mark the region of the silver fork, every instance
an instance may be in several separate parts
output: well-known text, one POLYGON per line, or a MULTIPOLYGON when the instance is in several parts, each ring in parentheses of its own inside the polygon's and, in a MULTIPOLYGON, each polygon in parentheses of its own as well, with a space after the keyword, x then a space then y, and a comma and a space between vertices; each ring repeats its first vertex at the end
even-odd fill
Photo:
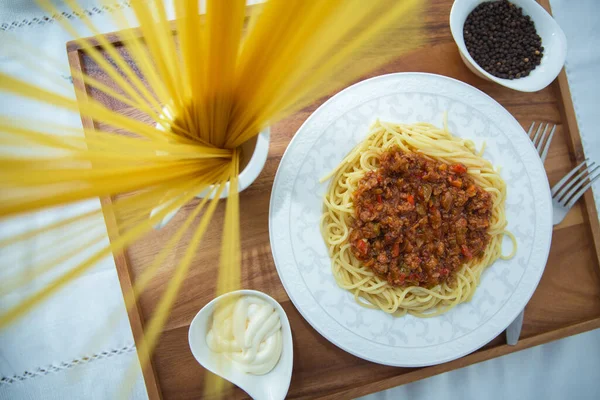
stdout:
MULTIPOLYGON (((591 186, 600 176, 600 166, 593 162, 587 166, 587 159, 567 173, 551 190, 553 207, 553 225, 556 225, 563 221, 568 212, 579 199, 591 186)), ((506 331, 507 344, 514 345, 518 342, 522 326, 524 310, 519 315, 509 326, 506 331)))
POLYGON ((545 123, 540 123, 534 135, 533 133, 536 122, 534 121, 529 129, 528 134, 540 156, 543 164, 547 156, 549 147, 556 129, 556 125, 554 124, 551 129, 548 135, 548 128, 550 127, 550 123, 546 123, 542 133, 542 128, 545 123))
POLYGON ((553 224, 556 225, 563 221, 568 212, 578 200, 591 186, 600 176, 600 166, 593 162, 589 165, 587 165, 588 158, 573 169, 554 186, 551 190, 553 207, 553 224))
MULTIPOLYGON (((535 147, 543 163, 547 157, 548 151, 556 129, 556 125, 554 124, 551 129, 548 135, 548 128, 550 127, 550 123, 546 123, 543 129, 544 122, 540 123, 534 134, 535 123, 537 122, 533 121, 528 131, 528 135, 535 147)), ((524 309, 509 326, 506 331, 506 336, 507 344, 512 345, 516 345, 519 339, 524 316, 524 309)))

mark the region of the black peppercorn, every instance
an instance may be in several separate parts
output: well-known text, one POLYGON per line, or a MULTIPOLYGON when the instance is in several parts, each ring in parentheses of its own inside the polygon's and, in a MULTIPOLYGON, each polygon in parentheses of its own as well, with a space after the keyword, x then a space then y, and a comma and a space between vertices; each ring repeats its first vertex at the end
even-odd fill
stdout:
POLYGON ((523 15, 522 8, 518 7, 506 0, 482 2, 468 15, 463 28, 463 33, 466 47, 473 59, 487 72, 498 77, 508 79, 516 79, 527 76, 536 66, 540 64, 544 49, 541 45, 541 40, 530 17, 523 15))

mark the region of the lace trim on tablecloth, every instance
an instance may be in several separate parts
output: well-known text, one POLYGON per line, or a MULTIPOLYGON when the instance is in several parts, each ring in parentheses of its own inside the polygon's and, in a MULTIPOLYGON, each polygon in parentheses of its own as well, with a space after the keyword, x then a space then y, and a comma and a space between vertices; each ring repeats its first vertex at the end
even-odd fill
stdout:
POLYGON ((27 18, 22 20, 7 22, 0 24, 0 31, 11 31, 19 28, 36 25, 44 25, 54 23, 57 19, 66 18, 71 20, 76 19, 81 19, 84 14, 90 17, 107 13, 111 13, 117 10, 129 8, 131 1, 129 0, 121 0, 112 4, 100 5, 95 6, 82 10, 82 12, 71 10, 48 16, 36 17, 29 19, 27 18))
POLYGON ((86 356, 66 362, 62 362, 58 364, 54 364, 44 367, 40 367, 33 371, 26 371, 19 375, 13 375, 12 377, 4 376, 0 376, 0 387, 4 385, 8 385, 27 380, 34 377, 47 375, 69 369, 79 365, 85 365, 97 360, 110 358, 121 355, 130 353, 136 350, 135 344, 134 343, 122 347, 94 354, 90 356, 86 356))

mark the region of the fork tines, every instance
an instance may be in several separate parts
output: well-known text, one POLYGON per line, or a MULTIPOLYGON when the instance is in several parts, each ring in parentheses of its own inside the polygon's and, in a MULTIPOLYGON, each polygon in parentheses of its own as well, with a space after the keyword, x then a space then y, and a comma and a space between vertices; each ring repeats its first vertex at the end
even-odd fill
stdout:
POLYGON ((588 159, 587 159, 573 169, 554 186, 551 191, 553 198, 562 206, 568 208, 572 207, 575 202, 582 196, 584 192, 590 188, 594 181, 600 178, 600 166, 593 162, 588 166, 587 163, 588 159))
POLYGON ((548 151, 551 142, 557 126, 553 123, 549 132, 548 130, 552 124, 546 123, 544 128, 544 123, 540 123, 534 135, 533 133, 536 122, 534 121, 529 129, 528 134, 534 145, 543 163, 545 161, 548 151))

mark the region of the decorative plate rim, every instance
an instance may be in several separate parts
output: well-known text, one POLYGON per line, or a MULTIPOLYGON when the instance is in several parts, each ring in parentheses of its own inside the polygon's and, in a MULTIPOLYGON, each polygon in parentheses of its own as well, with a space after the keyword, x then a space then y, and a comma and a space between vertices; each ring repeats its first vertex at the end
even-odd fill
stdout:
MULTIPOLYGON (((491 97, 478 89, 458 80, 435 74, 412 72, 382 75, 359 82, 341 91, 324 103, 307 118, 291 140, 281 160, 274 180, 269 209, 269 236, 274 262, 282 284, 293 304, 307 322, 326 339, 343 350, 369 361, 390 366, 417 367, 433 365, 459 358, 480 348, 500 334, 524 308, 536 289, 545 267, 549 253, 552 234, 552 210, 550 190, 544 167, 533 145, 520 125, 512 115, 491 97), (311 143, 302 141, 303 134, 314 121, 327 115, 328 108, 337 102, 365 97, 357 94, 384 81, 390 81, 395 84, 407 79, 421 80, 423 84, 446 85, 458 93, 462 91, 476 95, 482 103, 471 107, 490 107, 503 118, 502 122, 511 124, 510 130, 519 130, 524 133, 510 138, 519 141, 514 146, 527 156, 520 159, 534 179, 530 179, 536 209, 535 226, 541 230, 532 246, 532 252, 536 258, 533 266, 528 265, 521 279, 507 301, 495 315, 471 332, 449 342, 430 346, 427 352, 422 351, 423 347, 394 347, 366 340, 355 334, 362 342, 354 343, 351 338, 341 336, 332 325, 337 324, 318 303, 306 287, 290 281, 295 272, 301 276, 295 261, 282 257, 280 247, 291 243, 280 242, 275 238, 284 224, 275 224, 280 209, 285 206, 291 207, 293 184, 286 188, 286 163, 296 146, 311 143)), ((415 92, 395 91, 386 94, 415 92)))

